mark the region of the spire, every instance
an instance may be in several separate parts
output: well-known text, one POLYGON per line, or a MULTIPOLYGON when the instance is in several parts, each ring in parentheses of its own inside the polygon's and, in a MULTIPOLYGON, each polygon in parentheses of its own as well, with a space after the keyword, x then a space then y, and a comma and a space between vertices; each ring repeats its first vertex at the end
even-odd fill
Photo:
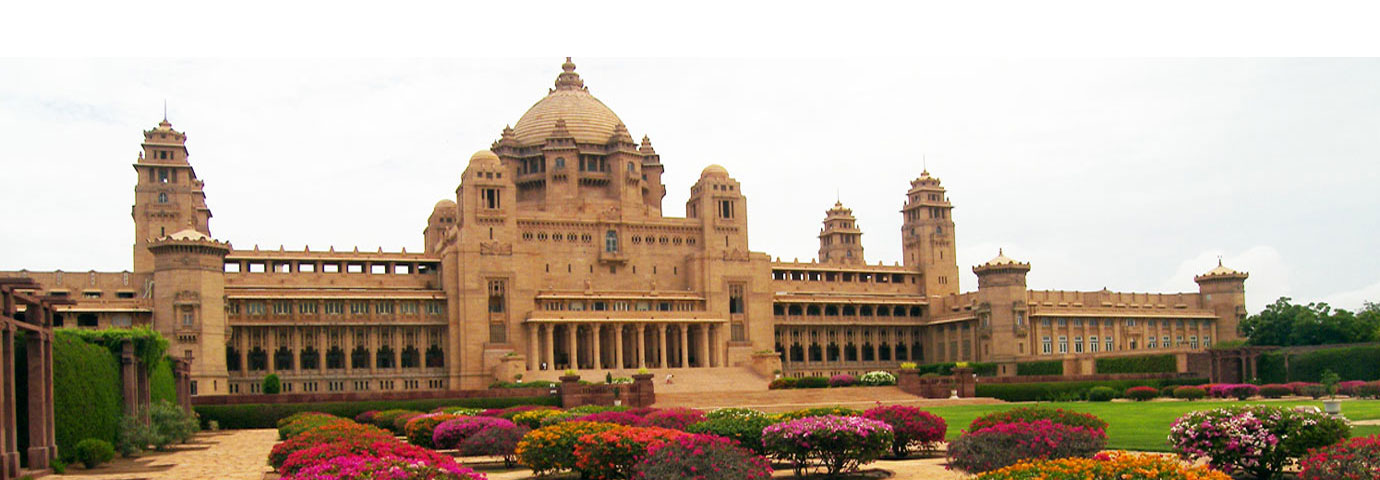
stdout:
POLYGON ((922 176, 929 176, 929 173, 927 167, 927 156, 924 154, 922 154, 922 176))
POLYGON ((166 99, 164 99, 163 112, 163 122, 167 122, 168 121, 167 110, 167 103, 166 99))
POLYGON ((566 57, 566 61, 562 65, 563 72, 559 75, 555 82, 556 90, 575 90, 584 89, 584 85, 578 73, 575 73, 576 65, 572 62, 570 57, 566 57))

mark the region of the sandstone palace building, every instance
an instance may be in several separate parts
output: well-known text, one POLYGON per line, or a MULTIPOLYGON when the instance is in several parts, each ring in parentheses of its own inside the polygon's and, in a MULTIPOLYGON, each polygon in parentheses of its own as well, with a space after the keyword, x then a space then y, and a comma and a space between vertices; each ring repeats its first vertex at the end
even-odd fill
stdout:
POLYGON ((424 250, 389 252, 239 249, 211 235, 212 212, 186 147, 187 136, 165 120, 143 134, 142 151, 134 165, 132 270, 120 272, 13 271, 0 274, 34 279, 46 294, 71 298, 55 320, 68 328, 152 327, 171 339, 170 353, 190 360, 196 395, 256 393, 265 374, 277 373, 289 393, 474 389, 498 380, 554 378, 570 368, 598 377, 627 375, 637 369, 755 369, 759 374, 824 375, 896 368, 903 362, 995 362, 1009 375, 1015 362, 1062 359, 1077 373, 1099 356, 1192 351, 1238 337, 1247 274, 1219 266, 1195 278, 1199 292, 1162 294, 1101 291, 1031 291, 1025 282, 1032 265, 1000 255, 971 269, 978 277, 977 289, 962 290, 956 254, 954 208, 939 178, 922 171, 896 199, 901 200, 903 259, 888 266, 866 258, 852 211, 838 203, 824 211, 817 261, 782 262, 748 248, 749 192, 724 166, 708 165, 690 189, 684 218, 663 215, 665 164, 646 136, 637 141, 615 113, 593 96, 568 58, 551 89, 493 143, 470 158, 453 196, 439 201, 431 212, 417 212, 424 250))

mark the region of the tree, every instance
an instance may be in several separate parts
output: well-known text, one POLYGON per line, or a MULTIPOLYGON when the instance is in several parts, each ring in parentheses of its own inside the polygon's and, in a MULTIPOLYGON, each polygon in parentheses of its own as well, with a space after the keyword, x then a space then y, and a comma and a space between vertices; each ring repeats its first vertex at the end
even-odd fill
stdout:
POLYGON ((1334 309, 1326 303, 1292 304, 1290 298, 1282 297, 1262 311, 1245 319, 1241 325, 1242 333, 1248 337, 1248 343, 1252 345, 1274 345, 1279 346, 1312 345, 1370 342, 1380 339, 1380 310, 1375 304, 1367 303, 1367 307, 1359 315, 1342 309, 1334 309))
POLYGON ((279 377, 275 374, 270 374, 265 376, 262 382, 262 393, 267 394, 278 394, 281 390, 281 383, 279 377))

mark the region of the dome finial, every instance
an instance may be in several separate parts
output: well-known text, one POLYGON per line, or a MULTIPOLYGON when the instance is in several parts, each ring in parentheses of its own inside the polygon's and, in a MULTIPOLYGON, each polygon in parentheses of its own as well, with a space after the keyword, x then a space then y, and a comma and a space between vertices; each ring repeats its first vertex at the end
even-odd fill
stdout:
POLYGON ((566 61, 562 65, 563 72, 559 74, 555 84, 558 90, 575 90, 583 88, 584 84, 580 78, 578 73, 575 73, 575 66, 570 57, 566 57, 566 61))

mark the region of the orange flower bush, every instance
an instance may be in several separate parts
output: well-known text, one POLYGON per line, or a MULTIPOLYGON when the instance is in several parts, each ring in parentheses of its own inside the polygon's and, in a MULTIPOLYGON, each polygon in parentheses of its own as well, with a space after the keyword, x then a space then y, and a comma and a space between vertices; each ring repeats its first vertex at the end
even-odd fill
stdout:
POLYGON ((682 431, 657 427, 624 427, 585 435, 579 438, 579 443, 575 446, 576 468, 586 478, 601 480, 623 479, 628 478, 630 470, 646 456, 650 448, 658 447, 677 438, 690 435, 682 431))
POLYGON ((517 445, 515 452, 518 462, 532 469, 534 473, 541 474, 563 470, 573 470, 576 465, 575 448, 582 436, 623 427, 617 424, 593 422, 565 422, 540 428, 527 433, 517 445))
POLYGON ((1170 455, 1146 454, 1123 452, 1099 453, 1092 458, 1071 458, 1025 461, 977 476, 976 480, 1092 480, 1114 479, 1123 480, 1232 480, 1227 474, 1202 466, 1188 466, 1170 455))

